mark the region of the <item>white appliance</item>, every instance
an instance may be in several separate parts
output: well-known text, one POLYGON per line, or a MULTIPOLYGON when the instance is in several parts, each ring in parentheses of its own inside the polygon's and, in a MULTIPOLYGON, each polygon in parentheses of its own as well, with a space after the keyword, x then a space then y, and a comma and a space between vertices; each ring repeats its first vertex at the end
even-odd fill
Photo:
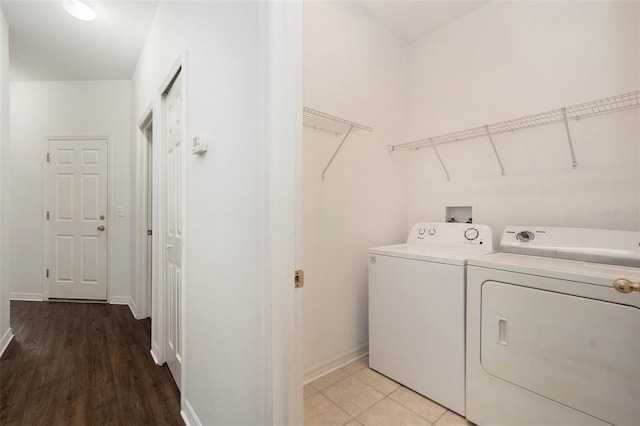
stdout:
POLYGON ((640 285, 634 285, 640 278, 640 232, 612 231, 589 229, 510 226, 506 228, 501 241, 501 253, 489 254, 469 261, 467 287, 467 418, 479 426, 516 425, 602 425, 635 426, 640 425, 640 285), (622 278, 616 285, 627 293, 618 292, 612 284, 622 278))
POLYGON ((414 225, 405 244, 370 248, 369 279, 369 360, 371 368, 416 391, 452 410, 465 415, 465 283, 467 259, 493 251, 493 241, 491 229, 484 225, 453 223, 419 223, 414 225))

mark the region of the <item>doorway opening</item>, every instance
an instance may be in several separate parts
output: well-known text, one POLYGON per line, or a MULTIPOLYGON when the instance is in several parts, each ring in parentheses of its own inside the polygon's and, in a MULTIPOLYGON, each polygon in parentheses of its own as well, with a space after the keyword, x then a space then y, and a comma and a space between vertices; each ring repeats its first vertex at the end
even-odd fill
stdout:
POLYGON ((138 124, 139 140, 138 149, 140 150, 138 158, 140 159, 139 187, 138 210, 139 214, 137 218, 139 236, 139 257, 140 261, 137 274, 138 274, 137 298, 138 304, 136 311, 136 315, 138 319, 148 318, 152 317, 152 310, 153 250, 153 224, 154 214, 153 204, 154 200, 153 193, 153 111, 150 107, 138 124))

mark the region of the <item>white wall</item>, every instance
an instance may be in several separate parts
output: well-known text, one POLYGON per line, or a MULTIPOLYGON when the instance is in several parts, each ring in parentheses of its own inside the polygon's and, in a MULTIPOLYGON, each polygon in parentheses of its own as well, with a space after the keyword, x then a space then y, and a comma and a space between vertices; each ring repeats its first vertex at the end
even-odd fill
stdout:
POLYGON ((306 127, 304 131, 303 229, 302 249, 305 278, 303 314, 303 357, 305 376, 307 380, 368 350, 368 292, 367 288, 368 248, 403 241, 406 237, 406 192, 404 186, 404 164, 401 157, 390 157, 386 146, 406 139, 407 45, 367 17, 356 7, 345 2, 304 2, 304 106, 373 127, 373 133, 359 131, 351 135, 322 179, 322 171, 342 138, 306 127))
POLYGON ((127 81, 85 81, 81 82, 11 82, 11 132, 10 136, 11 182, 10 194, 11 214, 10 234, 11 246, 11 297, 31 299, 41 298, 43 291, 43 276, 45 268, 43 255, 44 209, 43 205, 44 177, 44 157, 47 136, 110 136, 109 190, 111 194, 109 241, 109 298, 123 304, 129 299, 130 279, 130 191, 129 142, 131 97, 131 83, 127 81), (124 208, 124 217, 117 217, 114 212, 118 206, 124 208))
MULTIPOLYGON (((493 2, 411 45, 409 55, 409 139, 415 139, 468 128, 632 91, 639 89, 639 3, 635 2, 493 2)), ((491 225, 498 238, 505 225, 529 224, 640 230, 639 116, 638 109, 570 122, 578 168, 573 171, 565 130, 563 124, 494 136, 506 170, 506 176, 502 177, 488 140, 475 140, 441 146, 441 154, 452 175, 449 183, 431 149, 409 152, 409 223, 421 220, 443 220, 447 203, 475 205, 474 221, 491 225)))
POLYGON ((9 295, 10 291, 9 280, 9 231, 9 208, 8 203, 9 177, 8 168, 9 162, 8 158, 9 136, 9 64, 8 25, 0 8, 0 356, 7 340, 11 335, 9 316, 9 295))
POLYGON ((185 118, 187 141, 197 135, 208 140, 209 150, 203 157, 187 154, 186 187, 186 253, 185 278, 186 340, 182 395, 184 409, 192 411, 202 424, 259 425, 259 406, 258 365, 267 354, 259 344, 258 321, 259 254, 256 240, 258 227, 258 67, 258 2, 204 2, 160 2, 136 68, 133 80, 133 123, 137 122, 151 103, 159 96, 160 85, 184 50, 188 54, 183 76, 186 92, 185 118))

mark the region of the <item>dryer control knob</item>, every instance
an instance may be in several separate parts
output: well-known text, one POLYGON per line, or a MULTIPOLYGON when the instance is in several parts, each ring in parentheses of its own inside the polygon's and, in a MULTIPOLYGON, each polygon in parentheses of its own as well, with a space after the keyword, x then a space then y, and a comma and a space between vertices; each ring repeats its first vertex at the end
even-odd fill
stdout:
POLYGON ((418 233, 420 235, 424 235, 425 233, 425 228, 419 228, 418 233))
POLYGON ((534 239, 535 238, 535 234, 533 232, 529 231, 523 231, 516 234, 516 239, 520 241, 521 242, 528 242, 534 239))
POLYGON ((436 229, 432 228, 430 228, 428 232, 429 235, 431 236, 435 235, 436 231, 436 229))

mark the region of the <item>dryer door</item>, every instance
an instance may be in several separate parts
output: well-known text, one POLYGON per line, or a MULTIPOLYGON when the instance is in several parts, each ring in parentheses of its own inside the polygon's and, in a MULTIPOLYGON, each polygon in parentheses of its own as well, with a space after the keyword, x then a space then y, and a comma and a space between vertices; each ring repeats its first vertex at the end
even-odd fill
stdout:
POLYGON ((481 364, 487 372, 501 379, 604 421, 618 425, 636 425, 640 415, 640 309, 633 307, 492 281, 485 281, 482 287, 481 364))

